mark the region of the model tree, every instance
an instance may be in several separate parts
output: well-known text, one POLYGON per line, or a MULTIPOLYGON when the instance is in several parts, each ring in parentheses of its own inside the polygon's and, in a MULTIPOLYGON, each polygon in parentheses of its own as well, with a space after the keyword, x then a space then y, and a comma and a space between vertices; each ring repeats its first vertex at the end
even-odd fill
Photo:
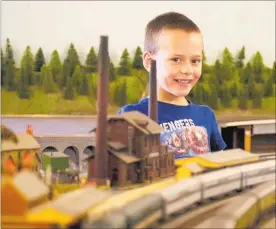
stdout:
POLYGON ((16 89, 15 72, 15 62, 13 52, 13 50, 11 46, 10 41, 11 40, 7 39, 6 47, 5 62, 4 64, 5 68, 5 73, 3 78, 4 84, 4 86, 7 90, 12 91, 16 89))
POLYGON ((143 66, 142 53, 141 48, 138 46, 136 49, 134 56, 132 67, 132 68, 137 69, 142 69, 145 67, 143 66))
POLYGON ((40 72, 42 67, 45 63, 45 60, 43 52, 41 47, 40 47, 37 52, 35 56, 34 67, 34 71, 36 72, 40 72))
POLYGON ((61 72, 62 74, 62 69, 61 62, 59 54, 57 50, 54 50, 51 55, 50 63, 49 64, 51 68, 52 73, 54 82, 58 84, 58 86, 62 87, 62 77, 61 72))
POLYGON ((126 49, 125 48, 121 57, 118 70, 118 74, 122 76, 126 76, 130 75, 131 71, 130 59, 128 50, 126 49))
POLYGON ((97 70, 97 66, 98 62, 97 58, 94 48, 95 47, 91 47, 86 59, 86 71, 87 73, 96 72, 97 70))

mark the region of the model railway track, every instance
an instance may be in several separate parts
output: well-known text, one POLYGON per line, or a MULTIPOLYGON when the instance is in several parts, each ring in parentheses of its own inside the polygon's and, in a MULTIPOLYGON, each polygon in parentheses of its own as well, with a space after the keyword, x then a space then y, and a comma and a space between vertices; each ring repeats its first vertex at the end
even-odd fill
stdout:
POLYGON ((199 205, 206 204, 211 199, 218 198, 222 198, 226 195, 236 195, 235 191, 244 190, 268 180, 275 180, 275 160, 266 160, 268 161, 256 162, 253 164, 242 165, 234 168, 226 168, 186 179, 180 181, 162 189, 154 191, 147 195, 141 197, 130 202, 126 206, 106 212, 99 218, 95 220, 91 219, 91 218, 86 221, 84 228, 156 228, 154 225, 161 222, 168 222, 174 216, 194 208, 199 205))
MULTIPOLYGON (((270 161, 270 160, 275 161, 276 159, 276 154, 274 153, 268 153, 268 154, 261 156, 260 157, 258 161, 251 161, 243 162, 239 164, 228 165, 224 167, 216 168, 205 168, 204 170, 204 174, 207 173, 213 172, 219 170, 223 169, 224 168, 229 168, 238 167, 244 165, 255 164, 259 162, 270 161)), ((194 176, 196 176, 195 174, 194 176)))
POLYGON ((276 152, 273 152, 269 153, 264 153, 258 154, 260 158, 261 159, 275 159, 276 157, 276 152))
POLYGON ((181 214, 171 217, 170 221, 165 223, 166 224, 160 224, 154 225, 153 229, 154 228, 166 229, 175 228, 193 228, 199 224, 201 219, 206 218, 212 217, 213 215, 233 199, 233 195, 238 195, 238 193, 234 194, 235 193, 225 196, 219 200, 218 199, 214 200, 209 200, 203 205, 196 206, 186 211, 181 214))
POLYGON ((260 224, 256 226, 256 229, 269 229, 276 228, 276 214, 275 212, 271 214, 264 219, 259 223, 260 224))
POLYGON ((224 206, 217 212, 211 217, 201 223, 194 228, 254 228, 268 215, 275 213, 276 205, 276 200, 275 196, 276 192, 275 187, 275 179, 261 184, 255 188, 240 195, 236 197, 230 202, 224 206))
POLYGON ((239 224, 238 226, 242 224, 243 228, 275 228, 275 195, 275 181, 270 181, 259 185, 252 189, 248 189, 240 193, 233 192, 230 196, 220 198, 219 200, 207 202, 204 206, 196 206, 195 210, 192 208, 175 217, 172 217, 170 221, 164 224, 155 225, 153 228, 169 229, 170 228, 220 228, 235 228, 239 224), (251 198, 256 200, 248 204, 246 201, 251 198), (256 219, 252 219, 253 213, 255 213, 256 219), (226 211, 228 214, 228 219, 225 215, 226 211), (201 219, 209 219, 202 222, 201 219), (243 204, 240 200, 244 200, 243 204), (236 211, 232 211, 234 207, 236 211), (242 211, 242 209, 246 209, 246 211, 242 211), (238 211, 239 215, 235 215, 238 211), (233 214, 236 217, 231 217, 233 214))

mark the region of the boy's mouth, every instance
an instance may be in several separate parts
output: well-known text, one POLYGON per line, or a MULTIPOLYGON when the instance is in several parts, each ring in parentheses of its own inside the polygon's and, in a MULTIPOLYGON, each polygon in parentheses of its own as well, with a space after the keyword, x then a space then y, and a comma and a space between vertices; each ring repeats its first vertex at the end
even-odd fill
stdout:
POLYGON ((176 82, 182 85, 186 85, 191 83, 192 80, 186 79, 175 79, 176 82))

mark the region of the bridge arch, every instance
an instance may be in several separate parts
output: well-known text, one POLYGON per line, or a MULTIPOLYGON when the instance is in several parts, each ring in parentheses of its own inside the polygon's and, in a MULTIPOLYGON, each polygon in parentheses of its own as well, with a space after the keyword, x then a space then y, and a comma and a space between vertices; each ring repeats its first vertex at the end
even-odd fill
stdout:
POLYGON ((91 145, 87 146, 83 151, 84 156, 85 155, 88 155, 94 152, 95 150, 95 146, 91 145))
POLYGON ((64 154, 68 155, 69 157, 69 161, 70 167, 74 169, 78 169, 79 167, 79 151, 77 147, 73 146, 70 146, 64 149, 64 154))
MULTIPOLYGON (((91 145, 87 146, 83 151, 83 156, 86 157, 90 155, 94 152, 95 152, 95 146, 91 145)), ((82 164, 82 169, 85 171, 87 171, 88 167, 88 165, 87 161, 83 161, 82 164)))
POLYGON ((42 150, 42 153, 50 152, 54 152, 58 151, 56 147, 50 146, 48 146, 42 150))

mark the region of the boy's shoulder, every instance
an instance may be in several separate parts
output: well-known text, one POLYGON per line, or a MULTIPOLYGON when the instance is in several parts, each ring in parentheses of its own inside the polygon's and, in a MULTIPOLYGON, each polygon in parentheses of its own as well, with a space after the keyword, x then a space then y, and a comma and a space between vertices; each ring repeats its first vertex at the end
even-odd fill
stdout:
POLYGON ((212 108, 207 105, 198 104, 194 103, 191 103, 192 106, 196 109, 204 112, 205 114, 208 113, 214 114, 214 112, 212 108))
POLYGON ((121 114, 121 113, 133 111, 137 111, 147 114, 148 102, 148 98, 145 98, 141 100, 137 103, 133 104, 129 104, 124 106, 117 111, 117 114, 121 114))
MULTIPOLYGON (((133 111, 138 111, 148 115, 148 108, 149 98, 147 97, 143 99, 142 99, 137 103, 133 104, 129 104, 124 106, 118 110, 117 114, 121 114, 121 113, 133 111)), ((193 103, 191 101, 187 101, 189 102, 189 104, 188 108, 191 109, 193 114, 194 113, 197 114, 205 118, 212 118, 216 117, 214 111, 209 107, 210 106, 193 103)), ((168 112, 170 111, 170 107, 175 107, 175 105, 170 104, 166 104, 166 106, 162 107, 168 112)), ((183 106, 184 110, 185 109, 188 107, 183 106)))
POLYGON ((213 109, 207 105, 198 104, 194 103, 193 106, 195 108, 194 111, 200 116, 207 119, 216 119, 216 117, 215 113, 213 109))

